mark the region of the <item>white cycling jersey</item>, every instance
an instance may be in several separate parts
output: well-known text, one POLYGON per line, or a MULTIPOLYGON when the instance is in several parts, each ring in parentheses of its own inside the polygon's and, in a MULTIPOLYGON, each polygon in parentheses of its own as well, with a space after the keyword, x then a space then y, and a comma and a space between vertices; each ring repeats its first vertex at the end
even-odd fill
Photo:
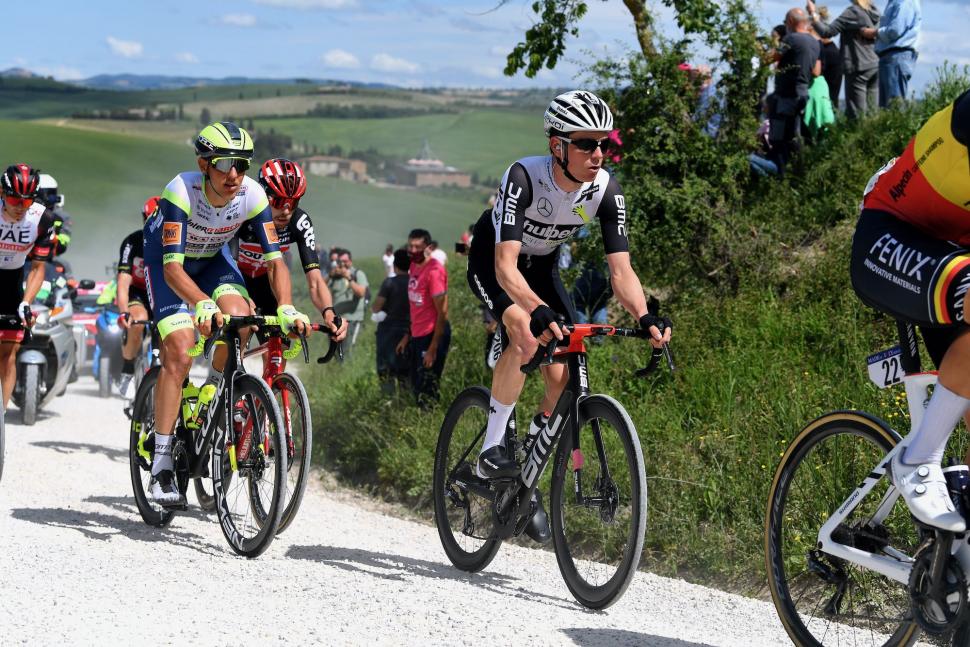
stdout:
POLYGON ((19 221, 8 220, 7 215, 0 215, 0 270, 15 270, 24 267, 29 255, 34 260, 49 260, 53 259, 54 243, 54 216, 41 202, 34 202, 19 221))

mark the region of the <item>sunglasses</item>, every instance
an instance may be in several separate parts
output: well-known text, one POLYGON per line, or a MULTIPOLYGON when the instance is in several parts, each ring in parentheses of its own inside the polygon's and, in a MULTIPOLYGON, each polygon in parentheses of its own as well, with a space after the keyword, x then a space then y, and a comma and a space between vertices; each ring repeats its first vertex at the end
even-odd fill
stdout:
POLYGON ((14 207, 30 207, 35 202, 35 198, 31 197, 21 197, 10 195, 3 195, 3 201, 6 205, 14 207))
POLYGON ((242 158, 222 157, 224 158, 214 158, 210 160, 210 165, 214 167, 222 173, 228 173, 234 168, 241 174, 246 172, 250 167, 251 163, 250 159, 242 158))
POLYGON ((610 154, 615 149, 615 142, 608 137, 598 140, 590 138, 572 139, 564 137, 560 137, 560 139, 569 143, 584 153, 593 153, 598 147, 604 155, 610 154))
POLYGON ((284 210, 288 208, 291 212, 296 209, 299 203, 299 198, 282 197, 268 194, 267 196, 270 206, 279 210, 284 210))

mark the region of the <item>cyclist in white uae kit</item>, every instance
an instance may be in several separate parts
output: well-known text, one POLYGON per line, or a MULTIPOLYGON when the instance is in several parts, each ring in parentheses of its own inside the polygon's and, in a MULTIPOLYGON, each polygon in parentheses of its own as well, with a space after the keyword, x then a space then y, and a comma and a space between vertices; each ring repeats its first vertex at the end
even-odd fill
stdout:
MULTIPOLYGON (((508 421, 525 381, 520 366, 529 362, 539 347, 563 336, 557 317, 576 322, 574 309, 557 271, 557 249, 586 223, 599 219, 614 292, 621 305, 651 333, 651 343, 658 348, 670 339, 670 321, 650 314, 640 281, 632 269, 628 247, 626 206, 620 186, 601 165, 612 143, 608 136, 614 125, 608 106, 590 91, 571 91, 556 97, 545 112, 544 121, 550 155, 520 159, 505 172, 494 208, 483 213, 476 226, 469 254, 468 285, 503 327, 509 345, 494 368, 488 424, 478 464, 479 475, 488 478, 515 478, 520 470, 513 456, 506 456, 503 443, 508 421)), ((547 417, 567 382, 566 367, 560 364, 541 367, 546 389, 539 413, 532 420, 530 434, 546 425, 547 417)), ((539 497, 539 509, 526 528, 530 537, 543 543, 551 537, 539 497)))
MULTIPOLYGON (((54 217, 43 203, 34 201, 39 181, 38 173, 27 164, 16 164, 8 167, 0 178, 0 314, 9 315, 16 313, 22 320, 26 319, 30 304, 36 296, 44 280, 45 262, 54 259, 54 217), (23 268, 29 262, 31 266, 24 286, 23 268)), ((0 374, 4 411, 8 404, 16 382, 16 357, 24 331, 0 330, 0 374)))

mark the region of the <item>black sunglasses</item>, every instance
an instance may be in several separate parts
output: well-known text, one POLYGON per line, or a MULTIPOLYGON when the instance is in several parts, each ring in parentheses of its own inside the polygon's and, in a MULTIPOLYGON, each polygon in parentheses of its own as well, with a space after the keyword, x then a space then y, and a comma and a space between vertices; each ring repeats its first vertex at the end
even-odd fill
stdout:
POLYGON ((243 158, 221 157, 223 158, 214 158, 210 160, 210 164, 222 173, 228 173, 234 168, 241 174, 246 172, 250 167, 251 163, 249 159, 243 158))
POLYGON ((593 153, 598 147, 606 155, 613 151, 616 143, 608 137, 598 140, 590 138, 572 139, 564 137, 559 138, 570 143, 579 150, 585 153, 593 153))

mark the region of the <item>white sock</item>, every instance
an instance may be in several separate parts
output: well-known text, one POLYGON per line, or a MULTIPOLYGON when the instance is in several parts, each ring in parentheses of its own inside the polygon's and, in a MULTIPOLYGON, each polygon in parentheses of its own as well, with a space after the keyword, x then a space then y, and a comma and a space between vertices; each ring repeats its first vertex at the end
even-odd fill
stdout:
POLYGON ((507 424, 510 416, 515 406, 514 402, 508 405, 500 403, 492 396, 490 399, 490 409, 485 438, 482 448, 482 452, 491 448, 504 442, 507 424))
POLYGON ((954 393, 942 385, 937 383, 920 425, 914 434, 905 451, 902 461, 910 465, 917 465, 929 463, 937 464, 941 463, 945 447, 951 434, 970 405, 970 400, 954 393))
POLYGON ((155 440, 154 457, 152 465, 152 475, 154 476, 164 470, 173 470, 174 465, 172 455, 172 442, 175 435, 163 435, 155 433, 155 440))

